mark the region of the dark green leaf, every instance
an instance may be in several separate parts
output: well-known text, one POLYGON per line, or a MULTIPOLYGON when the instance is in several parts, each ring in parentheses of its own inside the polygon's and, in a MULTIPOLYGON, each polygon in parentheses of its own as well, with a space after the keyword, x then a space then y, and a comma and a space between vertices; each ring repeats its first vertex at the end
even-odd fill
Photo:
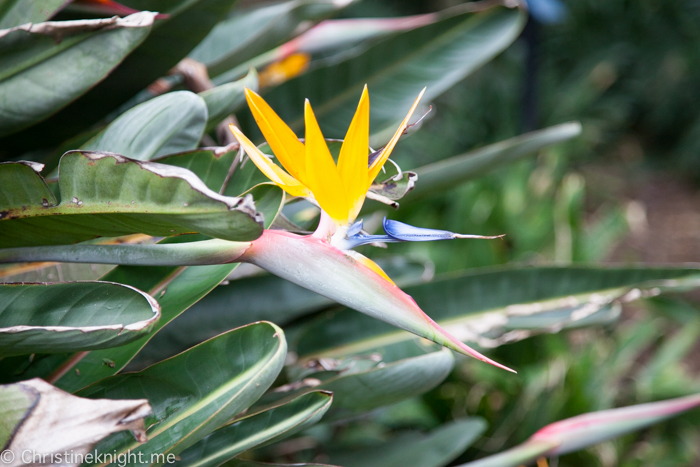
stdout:
MULTIPOLYGON (((122 19, 117 17, 103 20, 85 20, 81 28, 67 23, 43 23, 33 26, 31 32, 20 29, 0 31, 0 47, 10 51, 0 56, 0 100, 3 104, 0 114, 0 136, 12 134, 47 118, 84 94, 101 81, 131 52, 147 37, 153 23, 154 13, 141 12, 122 19)), ((39 141, 30 141, 28 145, 36 145, 39 141)))
POLYGON ((191 171, 206 184, 208 188, 216 192, 221 190, 228 175, 230 169, 238 153, 238 143, 233 144, 225 147, 203 148, 176 154, 173 154, 152 160, 154 162, 182 167, 191 171))
POLYGON ((66 3, 66 0, 44 0, 40 2, 36 2, 23 0, 0 0, 0 29, 10 28, 27 23, 39 23, 47 20, 59 9, 66 3))
POLYGON ((161 307, 161 318, 151 333, 130 344, 116 348, 91 352, 66 366, 71 369, 55 376, 55 384, 62 389, 73 392, 121 370, 132 360, 157 332, 208 293, 226 277, 235 268, 237 264, 224 264, 220 265, 177 268, 136 267, 121 266, 114 269, 103 279, 117 281, 148 290, 156 297, 161 307), (105 357, 115 362, 115 368, 110 368, 101 363, 105 357))
POLYGON ((265 395, 250 411, 256 412, 261 411, 297 397, 313 390, 323 389, 332 392, 334 400, 331 408, 324 418, 325 422, 352 417, 371 410, 422 394, 435 387, 447 377, 453 367, 454 359, 452 352, 446 349, 434 351, 438 347, 431 343, 427 346, 412 345, 404 347, 400 353, 382 349, 381 353, 351 357, 340 360, 325 359, 322 363, 314 361, 305 362, 303 366, 293 366, 289 368, 290 378, 295 379, 301 378, 302 389, 293 386, 288 389, 290 393, 279 391, 265 395), (308 383, 313 386, 304 388, 308 383))
POLYGON ((269 228, 281 211, 286 197, 285 192, 279 187, 271 182, 260 184, 255 186, 249 190, 241 194, 241 196, 250 195, 255 200, 256 210, 262 215, 264 227, 269 228))
POLYGON ((389 441, 370 448, 358 451, 331 453, 330 458, 333 463, 347 467, 403 467, 407 466, 416 467, 441 467, 447 465, 465 451, 486 429, 486 423, 481 418, 471 418, 447 423, 426 435, 419 432, 405 432, 401 433, 389 441))
MULTIPOLYGON (((2 211, 2 231, 0 239, 4 247, 33 245, 68 244, 103 236, 118 236, 135 233, 143 233, 156 236, 170 236, 184 233, 199 232, 216 237, 220 236, 230 240, 253 240, 262 233, 261 221, 256 217, 252 203, 241 198, 223 197, 210 190, 190 171, 166 165, 135 161, 116 155, 74 151, 64 155, 60 164, 60 177, 61 203, 55 207, 46 207, 41 204, 16 205, 2 211)), ((12 164, 2 164, 0 171, 8 169, 12 164)), ((0 186, 0 194, 6 190, 5 186, 0 186)))
POLYGON ((246 415, 219 429, 186 450, 180 456, 182 460, 178 465, 195 467, 216 466, 248 450, 284 439, 318 422, 331 405, 333 397, 331 393, 320 391, 313 391, 284 404, 269 409, 265 411, 246 415))
POLYGON ((137 48, 104 80, 75 102, 36 127, 16 134, 2 141, 3 150, 18 152, 59 143, 91 126, 165 74, 190 52, 227 13, 237 0, 171 0, 165 2, 161 0, 120 0, 122 4, 140 10, 153 11, 168 14, 167 18, 158 19, 147 39, 137 48), (34 134, 41 134, 43 138, 34 138, 34 134))
POLYGON ((0 283, 0 356, 6 356, 37 353, 52 353, 109 348, 127 344, 150 332, 161 315, 157 302, 145 293, 133 288, 109 282, 74 282, 70 283, 38 283, 34 284, 14 283, 0 283))
POLYGON ((207 65, 211 76, 216 76, 261 54, 289 39, 302 22, 327 15, 346 5, 349 1, 327 0, 293 0, 279 3, 234 10, 228 19, 221 21, 199 45, 191 52, 190 57, 207 65))
MULTIPOLYGON (((519 34, 525 21, 525 14, 517 9, 494 8, 482 13, 456 15, 429 25, 393 36, 346 60, 318 68, 272 89, 264 95, 265 99, 294 131, 303 130, 303 103, 305 98, 309 99, 326 137, 333 138, 344 137, 365 84, 369 86, 371 103, 370 110, 371 134, 385 130, 389 133, 375 137, 382 142, 388 141, 396 125, 409 109, 423 87, 427 86, 425 101, 433 99, 505 49, 519 34)), ((252 118, 246 114, 244 129, 254 134, 252 118)))
POLYGON ((21 162, 0 163, 0 211, 4 211, 12 207, 29 205, 54 206, 57 204, 56 198, 42 177, 37 176, 37 172, 41 171, 42 165, 30 162, 20 161, 21 162))
POLYGON ((179 91, 165 94, 138 105, 123 114, 80 148, 84 150, 116 153, 134 159, 144 161, 160 156, 196 149, 202 137, 207 120, 207 107, 203 99, 195 94, 185 91, 179 91))
POLYGON ((122 399, 138 397, 148 399, 153 409, 153 415, 147 418, 148 443, 140 444, 130 436, 113 435, 97 445, 97 452, 129 452, 137 457, 127 465, 142 465, 137 461, 139 452, 150 460, 152 454, 164 454, 163 460, 151 461, 151 465, 164 465, 168 454, 178 454, 224 424, 252 404, 272 384, 282 367, 287 352, 283 331, 271 323, 261 322, 230 331, 193 348, 184 353, 139 372, 113 376, 98 382, 78 393, 81 397, 122 399))
POLYGON ((349 417, 425 393, 439 384, 446 378, 452 369, 454 362, 453 353, 448 349, 442 350, 383 364, 366 371, 342 373, 323 382, 319 387, 332 392, 334 396, 334 403, 328 415, 329 420, 349 417))

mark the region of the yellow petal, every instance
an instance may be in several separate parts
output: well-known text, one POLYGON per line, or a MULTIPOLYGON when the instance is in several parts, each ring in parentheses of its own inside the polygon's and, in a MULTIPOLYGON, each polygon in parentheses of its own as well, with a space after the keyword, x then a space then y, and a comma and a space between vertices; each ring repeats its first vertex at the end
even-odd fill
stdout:
POLYGON ((347 199, 350 204, 351 209, 349 222, 352 222, 359 212, 365 199, 368 183, 368 172, 369 122, 369 98, 366 84, 365 86, 358 107, 343 142, 338 161, 338 171, 345 187, 347 199))
POLYGON ((426 89, 424 88, 414 102, 406 117, 402 122, 392 138, 369 168, 369 178, 367 186, 367 189, 372 182, 376 177, 384 164, 389 157, 399 139, 405 130, 411 117, 424 93, 426 89))
POLYGON ((266 176, 292 196, 310 196, 310 192, 306 187, 275 164, 262 153, 238 128, 231 124, 230 128, 234 135, 241 145, 245 152, 253 162, 263 173, 266 176))
POLYGON ((304 144, 300 142, 296 135, 258 94, 247 88, 245 92, 250 109, 260 129, 275 155, 285 169, 299 181, 304 182, 305 166, 305 153, 304 144))
POLYGON ((349 212, 349 206, 346 198, 344 186, 309 102, 307 98, 305 105, 305 114, 306 136, 305 142, 306 154, 306 185, 313 193, 320 206, 337 224, 346 224, 349 212))

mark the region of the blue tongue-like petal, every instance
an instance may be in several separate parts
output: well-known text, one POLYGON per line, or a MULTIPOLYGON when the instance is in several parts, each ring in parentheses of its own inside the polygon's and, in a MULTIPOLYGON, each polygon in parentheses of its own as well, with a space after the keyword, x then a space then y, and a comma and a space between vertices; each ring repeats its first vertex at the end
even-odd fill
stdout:
POLYGON ((410 241, 414 242, 425 241, 450 240, 460 238, 485 239, 491 239, 503 237, 503 235, 495 236, 463 235, 447 231, 415 227, 404 223, 384 218, 383 227, 387 235, 364 235, 360 233, 362 229, 362 221, 358 221, 349 228, 347 232, 347 236, 342 245, 337 245, 342 249, 351 249, 359 246, 377 242, 389 243, 410 241))
POLYGON ((485 239, 491 239, 503 237, 503 235, 495 236, 465 235, 442 230, 429 229, 416 227, 396 221, 384 218, 383 227, 386 233, 391 237, 399 241, 413 241, 411 242, 425 241, 448 240, 460 238, 485 239))

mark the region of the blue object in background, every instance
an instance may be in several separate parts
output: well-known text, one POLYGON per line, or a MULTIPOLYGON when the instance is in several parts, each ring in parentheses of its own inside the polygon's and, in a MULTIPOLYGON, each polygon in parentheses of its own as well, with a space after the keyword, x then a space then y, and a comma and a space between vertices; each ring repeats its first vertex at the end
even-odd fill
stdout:
POLYGON ((536 21, 542 24, 552 24, 559 23, 565 20, 567 15, 567 10, 565 5, 559 0, 525 0, 530 12, 532 18, 536 21))

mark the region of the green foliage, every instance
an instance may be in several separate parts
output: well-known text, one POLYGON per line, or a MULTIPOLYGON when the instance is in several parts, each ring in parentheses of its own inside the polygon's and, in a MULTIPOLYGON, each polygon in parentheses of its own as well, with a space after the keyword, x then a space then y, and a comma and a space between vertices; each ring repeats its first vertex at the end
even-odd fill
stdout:
POLYGON ((111 283, 99 282, 75 282, 73 283, 33 284, 12 283, 0 285, 0 347, 0 354, 6 356, 36 353, 56 353, 80 350, 89 350, 121 346, 133 341, 150 332, 160 317, 160 311, 155 301, 148 295, 135 289, 111 283))
MULTIPOLYGON (((129 424, 95 434, 78 415, 63 418, 82 427, 74 443, 99 453, 136 454, 125 465, 165 465, 172 454, 180 465, 246 467, 284 464, 362 466, 520 465, 544 456, 561 459, 560 465, 600 465, 612 456, 622 466, 687 465, 697 459, 697 421, 682 417, 645 432, 653 441, 642 447, 630 433, 699 405, 700 383, 683 363, 700 336, 696 309, 677 295, 700 287, 698 267, 578 265, 603 259, 628 226, 623 207, 613 202, 587 218, 585 179, 570 168, 569 159, 601 145, 590 133, 611 134, 632 129, 630 105, 619 105, 621 94, 656 110, 661 99, 625 87, 621 75, 645 76, 644 90, 656 82, 648 66, 664 62, 667 75, 687 55, 666 57, 632 30, 651 21, 646 7, 677 16, 679 5, 623 6, 620 1, 570 3, 570 19, 543 34, 543 83, 557 89, 543 98, 542 117, 552 126, 517 136, 513 101, 522 66, 521 43, 511 47, 528 20, 525 9, 472 4, 413 18, 334 23, 318 36, 300 33, 333 14, 353 14, 344 0, 291 0, 269 4, 228 0, 124 0, 123 5, 143 11, 121 19, 93 19, 105 13, 90 4, 61 9, 60 2, 48 2, 39 10, 23 2, 0 0, 0 249, 0 349, 0 444, 9 445, 17 427, 29 419, 41 396, 68 397, 78 409, 93 403, 137 404, 129 424), (402 208, 391 216, 418 226, 488 235, 507 234, 504 241, 469 240, 389 245, 390 252, 361 246, 395 282, 386 281, 354 252, 342 251, 327 238, 295 236, 319 223, 316 203, 290 196, 262 174, 227 130, 231 122, 262 141, 245 102, 245 88, 258 90, 298 135, 303 131, 302 100, 310 98, 326 137, 343 138, 364 84, 371 93, 371 147, 387 142, 419 91, 427 85, 423 110, 432 102, 438 108, 406 133, 389 162, 372 185, 362 212, 365 234, 376 232, 389 206, 402 208), (433 341, 467 354, 463 343, 474 345, 520 373, 516 375, 454 354, 433 341), (612 48, 597 27, 622 13, 629 19, 612 48), (300 54, 310 67, 284 68, 291 53, 300 54), (645 43, 653 50, 650 62, 635 60, 645 43), (618 53, 629 36, 629 55, 618 53)), ((692 110, 668 119, 661 108, 638 122, 656 140, 697 118, 692 110)), ((40 407, 56 417, 66 408, 52 399, 40 407)), ((679 147, 694 147, 692 132, 675 138, 679 147)), ((329 140, 330 153, 337 161, 342 141, 329 140)), ((688 67, 677 79, 684 83, 695 69, 688 67)), ((683 27, 676 36, 696 37, 683 27)))

